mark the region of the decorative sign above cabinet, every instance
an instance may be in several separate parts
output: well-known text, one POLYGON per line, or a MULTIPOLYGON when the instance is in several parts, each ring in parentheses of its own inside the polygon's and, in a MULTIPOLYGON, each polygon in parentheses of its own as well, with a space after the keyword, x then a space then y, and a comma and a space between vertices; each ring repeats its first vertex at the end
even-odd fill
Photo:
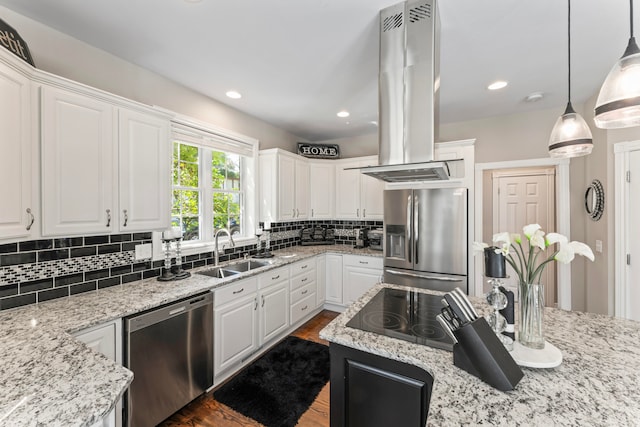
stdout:
POLYGON ((314 144, 298 142, 298 154, 308 158, 332 159, 336 159, 340 157, 339 145, 335 144, 314 144))
POLYGON ((0 20, 0 44, 17 56, 29 64, 35 66, 27 44, 14 29, 1 19, 0 20))

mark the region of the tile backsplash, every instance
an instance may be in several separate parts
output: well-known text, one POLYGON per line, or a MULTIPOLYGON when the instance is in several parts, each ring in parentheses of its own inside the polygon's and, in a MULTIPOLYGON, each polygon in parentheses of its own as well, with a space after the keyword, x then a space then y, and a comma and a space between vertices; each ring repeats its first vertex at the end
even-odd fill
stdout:
MULTIPOLYGON (((122 286, 135 281, 161 275, 164 261, 135 261, 135 245, 152 242, 152 232, 124 234, 32 240, 0 245, 0 310, 8 309, 114 286, 122 286)), ((307 227, 318 226, 335 229, 336 244, 354 245, 355 241, 354 228, 372 229, 383 226, 381 221, 320 220, 271 223, 270 250, 277 250, 297 246, 300 242, 300 230, 307 227)), ((183 257, 183 269, 189 269, 214 264, 213 251, 183 257)), ((222 262, 242 257, 246 253, 253 256, 256 252, 256 244, 227 249, 226 254, 219 256, 222 262)))

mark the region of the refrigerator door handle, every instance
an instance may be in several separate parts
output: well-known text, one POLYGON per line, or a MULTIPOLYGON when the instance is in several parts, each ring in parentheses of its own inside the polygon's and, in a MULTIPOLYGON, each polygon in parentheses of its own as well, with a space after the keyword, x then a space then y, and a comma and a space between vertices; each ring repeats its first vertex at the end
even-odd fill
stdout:
POLYGON ((407 222, 406 220, 407 227, 405 237, 406 241, 405 248, 405 252, 407 256, 407 260, 409 263, 413 263, 412 257, 413 251, 413 246, 414 248, 412 237, 413 232, 411 220, 412 206, 412 197, 410 194, 407 198, 407 203, 406 212, 407 222))
POLYGON ((391 274, 396 274, 396 275, 412 277, 427 279, 432 280, 451 282, 462 282, 464 279, 460 279, 451 277, 443 277, 426 275, 415 273, 411 273, 394 270, 386 269, 385 271, 391 274))
POLYGON ((419 219, 420 221, 419 212, 419 198, 416 194, 414 197, 414 213, 413 211, 414 219, 414 223, 413 227, 414 233, 414 238, 412 246, 413 248, 413 253, 417 264, 419 257, 418 250, 419 244, 418 246, 419 240, 419 219))

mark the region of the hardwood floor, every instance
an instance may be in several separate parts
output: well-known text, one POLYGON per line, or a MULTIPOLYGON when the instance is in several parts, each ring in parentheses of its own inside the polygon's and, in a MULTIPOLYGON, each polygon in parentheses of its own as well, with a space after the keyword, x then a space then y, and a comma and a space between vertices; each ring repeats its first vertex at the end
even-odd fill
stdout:
MULTIPOLYGON (((213 392, 209 392, 188 405, 160 425, 164 427, 188 426, 197 427, 238 427, 261 426, 261 424, 236 412, 230 408, 216 401, 213 396, 213 392)), ((300 427, 329 427, 329 383, 327 383, 308 410, 302 415, 298 423, 300 427)), ((290 335, 328 345, 328 342, 319 338, 319 331, 339 314, 325 310, 320 313, 296 330, 290 335)))

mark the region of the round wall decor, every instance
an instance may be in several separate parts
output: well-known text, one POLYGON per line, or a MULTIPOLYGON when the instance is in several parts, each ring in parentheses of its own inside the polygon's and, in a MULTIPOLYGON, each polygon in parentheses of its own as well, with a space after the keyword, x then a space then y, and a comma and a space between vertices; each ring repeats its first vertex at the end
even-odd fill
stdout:
POLYGON ((585 209, 587 213, 592 220, 597 221, 601 218, 604 210, 604 190, 600 180, 594 179, 587 189, 585 193, 585 209))

